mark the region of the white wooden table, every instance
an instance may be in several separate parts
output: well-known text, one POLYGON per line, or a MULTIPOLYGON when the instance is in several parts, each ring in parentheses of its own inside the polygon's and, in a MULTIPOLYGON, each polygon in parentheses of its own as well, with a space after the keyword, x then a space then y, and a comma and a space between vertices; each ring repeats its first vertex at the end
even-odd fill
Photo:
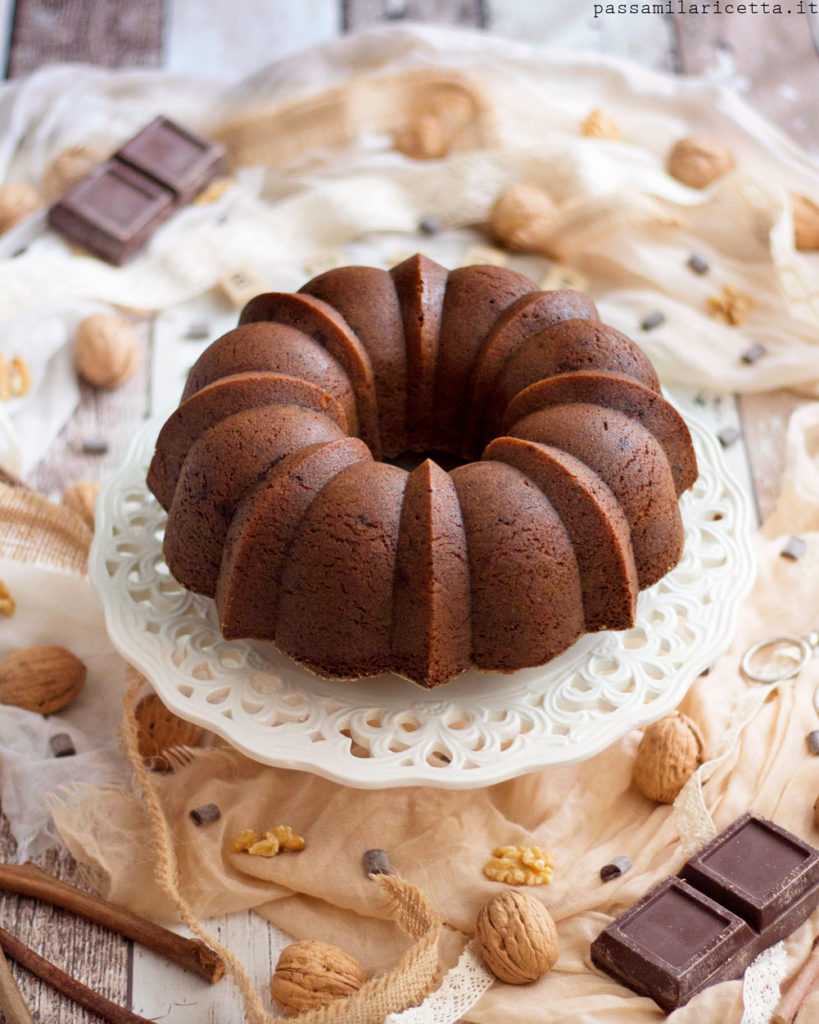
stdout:
MULTIPOLYGON (((819 154, 819 16, 806 14, 679 14, 679 0, 673 0, 674 13, 594 16, 594 4, 572 0, 229 0, 16 0, 0 0, 0 54, 9 76, 18 76, 55 61, 80 60, 111 66, 153 66, 181 72, 217 71, 235 81, 271 61, 341 33, 389 20, 409 19, 472 26, 525 41, 628 57, 644 66, 676 73, 700 73, 731 86, 811 152, 819 154)), ((175 1024, 225 1024, 242 1018, 237 1000, 226 983, 214 989, 188 978, 127 942, 66 914, 16 897, 1 896, 0 924, 102 993, 145 1016, 175 1024)), ((152 323, 140 325, 147 358, 140 373, 125 387, 107 395, 85 388, 81 405, 50 453, 26 482, 47 493, 58 494, 71 480, 100 478, 121 459, 136 422, 145 415, 149 400, 154 336, 152 323), (110 453, 101 458, 81 454, 82 439, 103 435, 110 443, 110 453)), ((709 396, 706 409, 715 424, 741 426, 744 438, 727 452, 732 470, 748 483, 763 519, 771 509, 777 493, 786 419, 799 400, 785 391, 741 398, 709 396)), ((235 951, 263 986, 275 957, 267 927, 250 913, 213 923, 215 933, 235 951)), ((89 1024, 96 1019, 15 967, 27 1000, 41 1022, 89 1024)), ((45 866, 71 881, 77 870, 68 857, 53 855, 45 866)), ((10 853, 11 841, 6 833, 0 852, 10 853)))

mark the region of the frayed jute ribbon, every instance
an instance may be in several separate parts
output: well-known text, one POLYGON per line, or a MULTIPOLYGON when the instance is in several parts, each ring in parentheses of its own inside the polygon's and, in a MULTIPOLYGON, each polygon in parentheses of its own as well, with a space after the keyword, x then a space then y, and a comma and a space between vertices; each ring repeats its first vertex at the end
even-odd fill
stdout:
MULTIPOLYGON (((441 917, 417 888, 394 875, 372 876, 388 903, 389 917, 415 941, 395 967, 367 981, 360 990, 325 1007, 299 1014, 298 1021, 307 1024, 382 1024, 388 1014, 402 1011, 421 1002, 440 981, 438 945, 443 923, 441 917)), ((256 986, 236 956, 205 930, 182 893, 171 832, 158 797, 138 750, 135 706, 146 681, 135 669, 128 667, 129 684, 125 699, 121 732, 124 750, 153 833, 156 880, 162 890, 174 904, 190 930, 221 956, 242 997, 246 1020, 252 1024, 284 1024, 285 1018, 270 1014, 264 1007, 256 986)))
POLYGON ((0 483, 0 555, 24 562, 36 562, 84 575, 87 568, 88 552, 92 535, 89 527, 76 512, 65 506, 55 504, 42 495, 22 487, 0 483))

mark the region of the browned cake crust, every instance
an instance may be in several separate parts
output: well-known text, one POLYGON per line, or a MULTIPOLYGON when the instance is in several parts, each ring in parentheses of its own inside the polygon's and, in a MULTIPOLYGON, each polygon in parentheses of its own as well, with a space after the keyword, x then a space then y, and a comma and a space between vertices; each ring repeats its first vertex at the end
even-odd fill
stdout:
POLYGON ((272 405, 242 411, 222 420, 201 435, 194 443, 185 460, 174 494, 164 540, 164 551, 176 578, 189 588, 210 596, 214 596, 227 532, 235 510, 242 498, 270 468, 286 455, 308 445, 345 436, 336 423, 321 414, 287 405, 272 405))
POLYGON ((387 272, 373 268, 344 268, 321 275, 297 294, 267 293, 247 303, 239 327, 216 340, 192 369, 182 403, 161 430, 147 481, 169 513, 164 552, 171 574, 191 589, 216 598, 223 635, 268 640, 321 676, 345 678, 395 672, 426 687, 438 686, 471 667, 504 672, 544 663, 568 648, 583 632, 631 625, 638 589, 655 583, 679 560, 684 536, 676 498, 696 479, 696 462, 686 425, 662 397, 654 370, 643 353, 624 335, 598 322, 593 302, 576 291, 540 292, 523 275, 495 266, 447 270, 419 254, 387 272), (486 441, 483 458, 446 472, 430 458, 410 472, 377 460, 381 451, 440 449, 448 459, 477 456, 486 441))
POLYGON ((461 511, 452 477, 429 459, 409 474, 402 505, 396 562, 392 648, 395 672, 430 686, 438 685, 463 672, 471 664, 470 583, 466 539, 461 511))
POLYGON ((435 391, 435 427, 431 447, 460 452, 463 428, 463 410, 470 374, 477 354, 483 341, 497 319, 516 299, 535 290, 530 280, 517 272, 493 265, 457 268, 449 274, 444 299, 438 349, 435 391))
POLYGON ((660 388, 656 373, 647 357, 630 338, 615 329, 597 321, 574 319, 557 324, 529 338, 508 361, 498 378, 487 406, 483 438, 487 441, 500 433, 505 411, 510 401, 528 386, 552 376, 578 370, 606 370, 622 373, 639 381, 649 388, 659 392, 660 388))
POLYGON ((409 450, 423 450, 431 445, 434 422, 436 365, 441 319, 448 272, 438 264, 421 255, 415 255, 391 270, 401 308, 407 356, 407 374, 406 423, 407 445, 409 450))
POLYGON ((225 638, 247 637, 273 641, 278 613, 279 590, 287 549, 305 512, 316 496, 333 476, 356 461, 372 461, 370 450, 357 438, 343 438, 301 448, 284 458, 263 476, 238 506, 226 536, 215 595, 221 630, 225 638))
POLYGON ((393 586, 402 500, 407 473, 384 463, 356 462, 333 477, 312 502, 295 531, 282 577, 275 640, 278 647, 320 674, 338 678, 377 674, 392 668, 391 645, 393 613, 393 586))
POLYGON ((207 348, 190 370, 182 398, 183 402, 207 385, 228 375, 249 372, 270 372, 301 379, 318 385, 337 400, 345 410, 349 431, 354 434, 358 431, 355 393, 349 379, 337 361, 322 345, 295 328, 273 322, 256 322, 236 328, 215 341, 207 348))
POLYGON ((621 412, 594 405, 578 403, 551 407, 530 414, 515 424, 510 431, 511 436, 551 445, 569 453, 589 467, 608 485, 624 512, 628 522, 640 588, 648 587, 664 576, 678 561, 682 553, 683 531, 672 474, 661 446, 647 429, 621 412))
POLYGON ((292 326, 306 334, 326 349, 344 370, 356 395, 360 437, 369 445, 376 457, 380 457, 381 449, 378 422, 378 409, 373 371, 368 353, 341 315, 331 305, 309 295, 282 293, 264 293, 249 301, 240 314, 240 325, 262 321, 268 321, 292 326))
POLYGON ((339 403, 320 386, 301 380, 270 373, 250 373, 227 376, 207 386, 179 406, 166 422, 159 434, 155 453, 147 477, 148 485, 163 507, 169 510, 184 462, 193 443, 207 430, 225 418, 246 409, 282 404, 294 405, 326 415, 336 423, 342 432, 347 432, 348 426, 344 412, 339 403))
POLYGON ((401 309, 393 280, 387 271, 370 267, 342 267, 325 272, 307 283, 299 291, 327 302, 342 316, 368 353, 372 365, 378 410, 378 419, 381 447, 384 457, 392 457, 406 450, 406 401, 407 361, 401 309))
POLYGON ((571 319, 597 319, 598 315, 596 307, 590 298, 580 291, 564 289, 555 291, 527 293, 514 302, 498 317, 479 349, 470 374, 465 412, 465 423, 462 449, 465 459, 478 458, 481 449, 482 413, 494 388, 495 382, 508 361, 528 339, 556 323, 571 319))
POLYGON ((639 587, 628 521, 612 492, 594 472, 576 458, 554 447, 512 437, 500 437, 486 447, 483 457, 503 462, 521 471, 546 495, 558 514, 570 538, 579 569, 586 631, 627 628, 633 625, 639 587))
POLYGON ((466 533, 471 585, 472 660, 477 667, 506 671, 544 663, 566 649, 582 634, 584 621, 579 570, 568 534, 548 498, 523 474, 504 463, 483 461, 458 467, 451 474, 457 490, 466 533))

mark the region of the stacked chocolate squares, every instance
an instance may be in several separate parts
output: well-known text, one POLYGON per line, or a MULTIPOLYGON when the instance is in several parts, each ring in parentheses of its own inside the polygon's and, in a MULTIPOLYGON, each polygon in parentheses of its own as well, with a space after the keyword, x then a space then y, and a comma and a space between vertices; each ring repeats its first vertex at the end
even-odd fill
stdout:
POLYGON ((54 229, 108 262, 121 265, 134 256, 145 244, 152 233, 180 207, 187 204, 216 176, 226 172, 224 148, 160 116, 122 146, 115 154, 66 192, 49 211, 48 222, 54 229))
POLYGON ((653 998, 665 1011, 671 1011, 711 984, 740 977, 758 953, 790 934, 807 919, 819 901, 819 851, 790 832, 765 819, 746 813, 686 862, 679 874, 665 879, 605 929, 591 945, 592 962, 640 994, 653 998))

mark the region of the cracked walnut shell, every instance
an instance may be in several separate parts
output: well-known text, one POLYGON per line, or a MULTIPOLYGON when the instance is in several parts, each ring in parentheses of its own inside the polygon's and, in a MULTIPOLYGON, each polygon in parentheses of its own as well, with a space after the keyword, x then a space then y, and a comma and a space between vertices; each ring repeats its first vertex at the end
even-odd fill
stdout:
POLYGON ((689 136, 677 141, 668 158, 668 172, 673 177, 692 188, 703 188, 728 172, 734 167, 733 155, 729 149, 716 141, 704 136, 689 136))
POLYGON ((547 850, 534 846, 501 846, 494 849, 493 858, 484 867, 484 874, 490 879, 513 885, 537 885, 550 883, 553 876, 554 858, 547 850))
POLYGON ((509 984, 524 984, 537 981, 553 967, 559 955, 559 942, 554 921, 546 908, 530 894, 510 889, 496 895, 485 904, 479 913, 476 926, 475 942, 486 964, 496 977, 509 984))
POLYGON ((351 994, 360 989, 366 980, 366 970, 357 960, 340 947, 318 940, 302 940, 287 946, 280 954, 270 985, 271 995, 286 1016, 294 1016, 304 1010, 319 1008, 351 994))
POLYGON ((698 727, 691 719, 676 711, 647 727, 638 748, 632 772, 632 781, 645 796, 660 803, 673 803, 681 789, 705 759, 705 743, 698 727))

